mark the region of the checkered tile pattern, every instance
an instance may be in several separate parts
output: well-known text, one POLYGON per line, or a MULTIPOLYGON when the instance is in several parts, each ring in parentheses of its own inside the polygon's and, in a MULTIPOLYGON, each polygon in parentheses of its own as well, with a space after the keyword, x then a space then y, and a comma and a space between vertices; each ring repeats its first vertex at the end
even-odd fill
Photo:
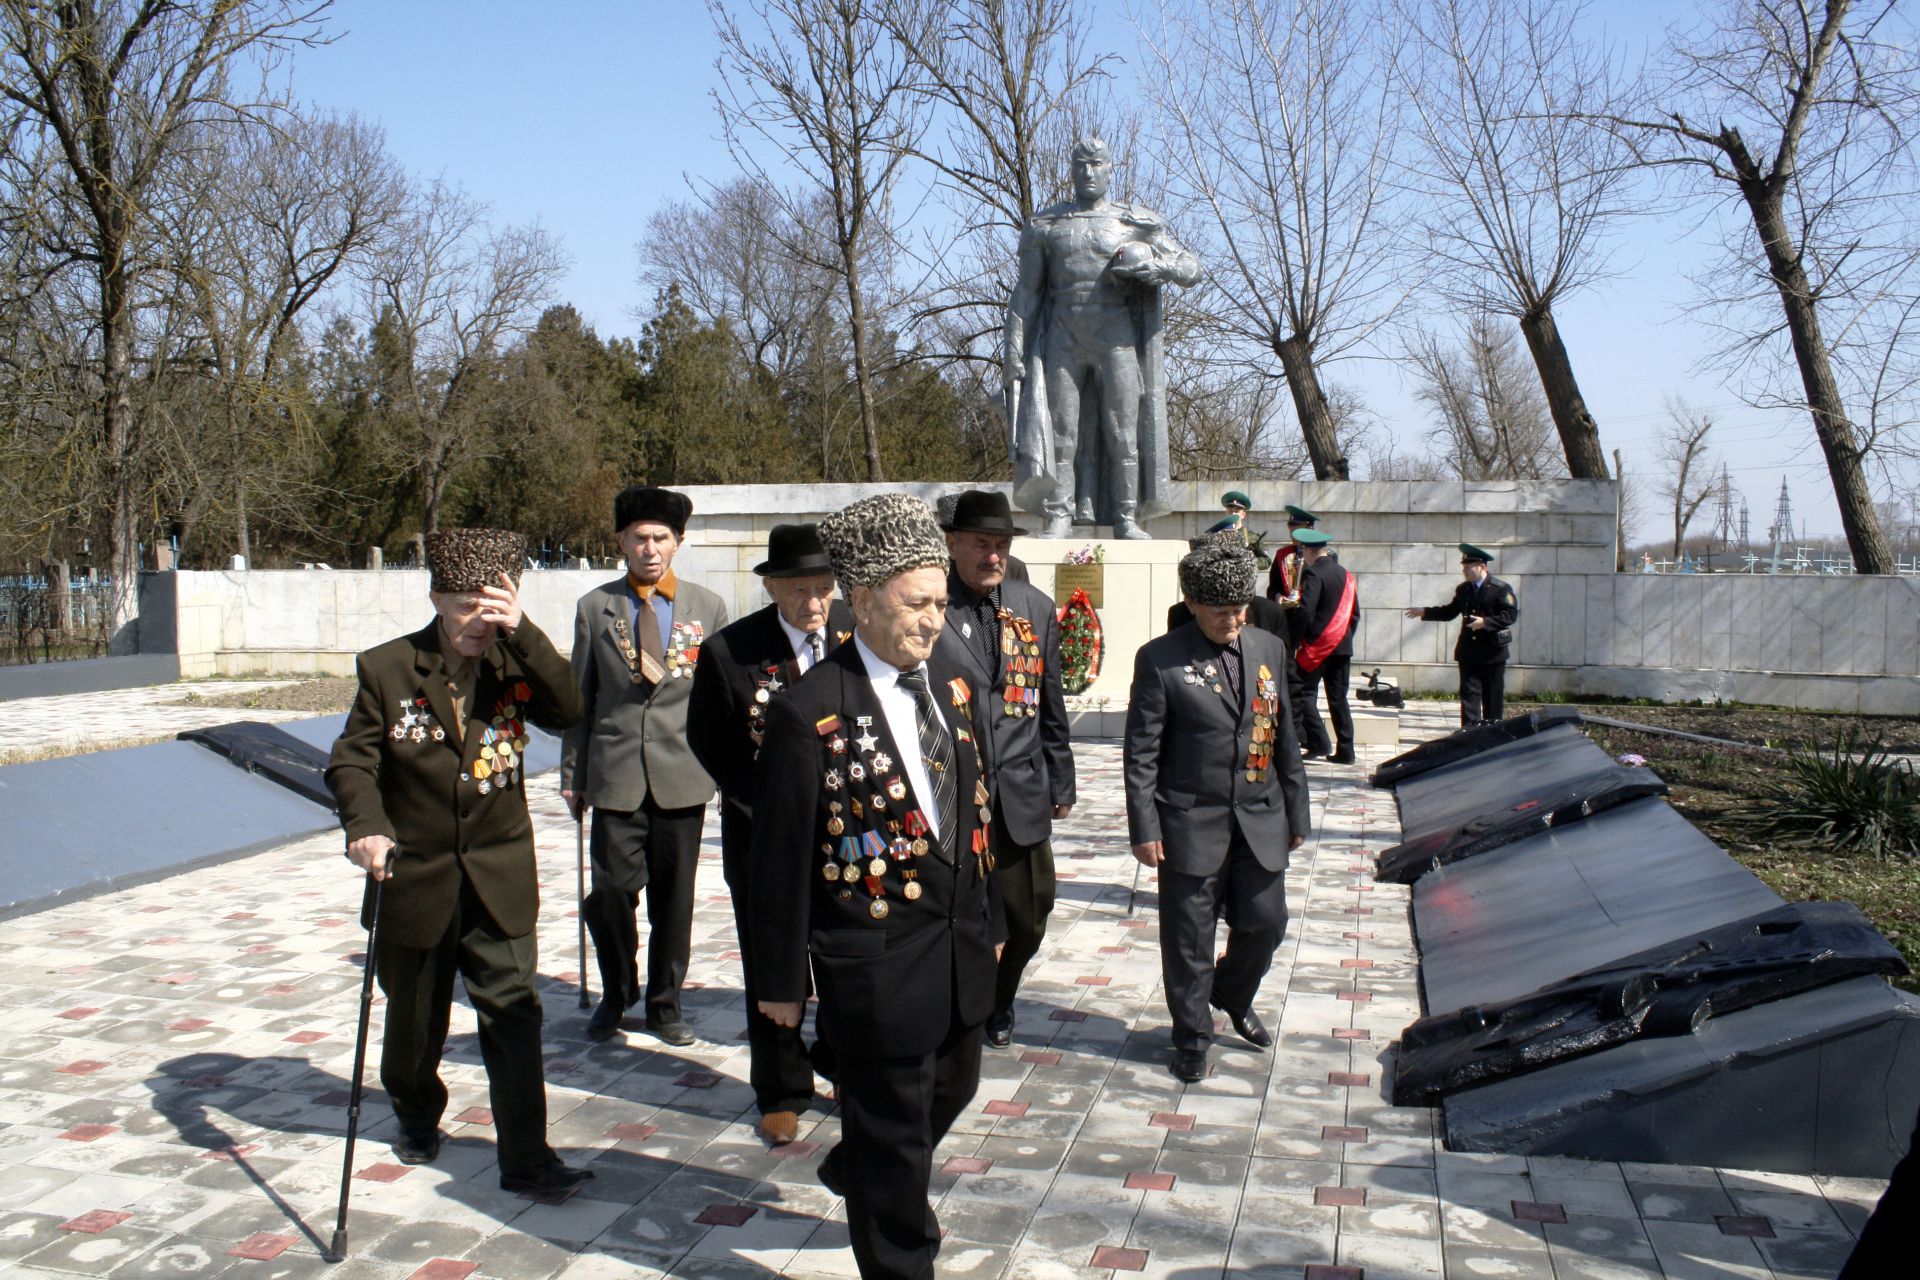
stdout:
MULTIPOLYGON (((718 868, 717 819, 708 823, 687 1011, 700 1041, 675 1051, 639 1032, 590 1044, 575 982, 574 833, 549 776, 531 781, 544 895, 541 925, 552 1142, 599 1175, 573 1198, 551 1204, 498 1190, 486 1089, 470 1009, 456 1005, 448 1059, 448 1142, 434 1166, 404 1166, 390 1154, 395 1127, 377 1090, 369 1100, 353 1167, 350 1260, 330 1269, 318 1257, 332 1230, 364 935, 357 925, 358 888, 332 835, 0 924, 0 1270, 11 1276, 651 1277, 855 1275, 840 1203, 816 1179, 840 1123, 831 1106, 803 1116, 801 1142, 774 1152, 754 1137, 732 912, 718 868)), ((1419 1011, 1405 888, 1371 883, 1371 857, 1398 836, 1392 799, 1363 780, 1386 749, 1364 750, 1361 767, 1311 766, 1316 833, 1289 875, 1292 928, 1257 1005, 1278 1039, 1271 1053, 1242 1045, 1224 1025, 1206 1081, 1184 1087, 1169 1074, 1152 877, 1142 874, 1133 915, 1117 744, 1079 744, 1081 804, 1059 830, 1060 906, 1021 996, 1013 1048, 988 1052, 980 1092, 937 1156, 932 1195, 944 1234, 942 1277, 1533 1277, 1832 1276, 1882 1187, 1867 1181, 1445 1152, 1433 1111, 1386 1105, 1396 1035, 1419 1011)), ((55 735, 111 706, 170 720, 175 689, 45 700, 29 709, 37 731, 55 735)), ((1453 705, 1421 702, 1403 715, 1403 741, 1432 737, 1457 723, 1453 705)))

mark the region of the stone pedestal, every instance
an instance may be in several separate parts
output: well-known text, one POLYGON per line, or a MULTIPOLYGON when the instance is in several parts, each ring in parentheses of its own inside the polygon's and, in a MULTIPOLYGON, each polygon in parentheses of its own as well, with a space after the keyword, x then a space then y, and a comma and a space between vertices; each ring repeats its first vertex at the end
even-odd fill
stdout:
POLYGON ((1350 703, 1354 725, 1354 740, 1356 745, 1396 745, 1399 740, 1399 710, 1395 708, 1378 708, 1368 704, 1354 701, 1350 703))

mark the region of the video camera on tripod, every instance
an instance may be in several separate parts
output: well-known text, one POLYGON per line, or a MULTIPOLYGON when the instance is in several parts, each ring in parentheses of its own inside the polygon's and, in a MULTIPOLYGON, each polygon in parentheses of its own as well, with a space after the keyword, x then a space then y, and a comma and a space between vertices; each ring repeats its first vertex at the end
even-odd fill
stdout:
POLYGON ((1354 697, 1380 708, 1403 708, 1405 704, 1403 692, 1395 683, 1380 681, 1380 668, 1367 674, 1367 683, 1365 687, 1353 690, 1354 697))

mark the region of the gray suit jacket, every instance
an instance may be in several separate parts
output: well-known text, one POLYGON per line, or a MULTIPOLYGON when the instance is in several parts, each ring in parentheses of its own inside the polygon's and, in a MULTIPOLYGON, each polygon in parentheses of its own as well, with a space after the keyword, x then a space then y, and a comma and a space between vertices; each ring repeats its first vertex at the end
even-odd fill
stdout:
POLYGON ((1163 841, 1168 867, 1188 875, 1210 875, 1224 863, 1236 822, 1262 866, 1273 872, 1287 866, 1289 837, 1309 834, 1310 818, 1307 782, 1287 700, 1285 647, 1277 637, 1257 628, 1242 628, 1239 641, 1244 663, 1239 705, 1205 678, 1193 683, 1185 678, 1189 664, 1198 672, 1218 663, 1217 652, 1193 622, 1144 644, 1137 653, 1126 728, 1124 770, 1130 842, 1163 841), (1277 734, 1271 764, 1257 781, 1246 778, 1255 720, 1253 701, 1262 665, 1273 683, 1277 734))
POLYGON ((585 715, 564 737, 560 787, 585 793, 591 806, 618 811, 637 810, 648 796, 662 809, 703 805, 715 794, 715 785, 693 754, 687 739, 687 714, 699 644, 728 624, 726 605, 711 591, 679 578, 673 609, 673 642, 669 647, 670 673, 657 683, 638 678, 618 635, 624 630, 637 656, 640 644, 630 628, 630 599, 623 577, 588 592, 578 601, 571 666, 580 688, 585 715), (673 649, 681 649, 681 663, 672 664, 673 649))
MULTIPOLYGON (((1018 655, 1029 662, 1036 656, 1043 667, 1038 686, 1037 715, 1009 714, 1004 694, 1015 673, 1009 670, 1003 653, 997 674, 989 669, 979 640, 978 614, 951 601, 937 647, 960 666, 980 691, 978 712, 987 735, 986 754, 995 804, 1013 841, 1027 847, 1050 838, 1053 806, 1075 803, 1076 781, 1066 709, 1060 681, 1057 620, 1053 602, 1041 591, 1024 582, 1006 581, 1001 588, 1002 607, 1031 623, 1040 655, 1018 655)), ((950 574, 950 591, 957 579, 950 574)))

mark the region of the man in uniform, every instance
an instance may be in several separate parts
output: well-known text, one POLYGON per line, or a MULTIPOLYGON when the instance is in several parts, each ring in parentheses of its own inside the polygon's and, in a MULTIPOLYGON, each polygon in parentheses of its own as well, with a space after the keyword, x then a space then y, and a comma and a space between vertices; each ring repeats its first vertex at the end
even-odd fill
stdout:
POLYGON ((1213 543, 1192 551, 1179 564, 1180 583, 1195 621, 1141 647, 1136 657, 1125 736, 1124 773, 1130 838, 1135 859, 1160 871, 1162 979, 1172 1020, 1173 1074, 1187 1083, 1204 1078, 1212 1035, 1211 1006, 1227 1012, 1240 1036, 1263 1049, 1273 1043, 1253 1004, 1286 926, 1285 874, 1291 850, 1302 844, 1309 830, 1308 791, 1283 683, 1287 652, 1276 636, 1244 627, 1247 601, 1255 594, 1256 564, 1246 549, 1213 543), (1228 923, 1227 948, 1216 964, 1215 937, 1222 915, 1228 923))
POLYGON ((723 871, 732 898, 742 959, 752 1086, 761 1114, 759 1133, 770 1143, 783 1146, 798 1137, 799 1114, 812 1102, 814 1072, 799 1028, 781 1027, 767 1018, 757 1006, 757 971, 750 912, 752 883, 749 868, 753 827, 755 762, 763 743, 768 705, 792 690, 803 675, 852 634, 853 620, 845 604, 835 600, 835 581, 815 524, 779 524, 770 531, 767 559, 755 568, 773 602, 726 627, 701 646, 687 714, 688 741, 695 755, 720 788, 723 871))
POLYGON ((845 1198, 852 1247, 862 1277, 932 1279, 941 1232, 927 1199, 934 1149, 977 1089, 981 1061, 981 1025, 992 1008, 997 944, 1003 940, 987 839, 992 818, 979 749, 987 707, 974 675, 935 650, 947 606, 947 547, 929 507, 913 498, 891 493, 861 500, 821 522, 821 536, 856 619, 855 640, 836 649, 788 695, 770 701, 756 781, 751 908, 760 1009, 781 1026, 799 1027, 812 973, 822 1034, 835 1048, 843 1137, 819 1168, 823 1184, 845 1198))
POLYGON ((1293 535, 1299 554, 1299 605, 1288 613, 1293 661, 1289 666, 1296 731, 1307 759, 1326 757, 1333 763, 1355 763, 1352 717, 1349 702, 1353 641, 1358 622, 1357 579, 1333 558, 1330 551, 1331 535, 1314 528, 1302 528, 1293 535), (1319 690, 1324 679, 1334 735, 1331 741, 1318 710, 1319 690))
POLYGON ((1441 621, 1466 618, 1453 652, 1460 671, 1461 727, 1470 728, 1485 721, 1502 719, 1504 707, 1504 672, 1511 641, 1511 630, 1518 618, 1517 600, 1512 586, 1490 575, 1491 553, 1475 545, 1459 543, 1463 581, 1448 604, 1440 606, 1406 609, 1407 618, 1441 621))
POLYGON ((942 524, 951 558, 947 582, 949 601, 939 650, 964 669, 982 698, 994 817, 992 838, 1009 937, 998 967, 994 1010, 984 1026, 988 1045, 1009 1047, 1014 1023, 1014 1000, 1024 969, 1039 949, 1055 899, 1055 870, 1049 842, 1052 820, 1068 817, 1075 800, 1075 771, 1059 667, 1057 614, 1053 601, 1034 587, 1005 578, 1012 540, 1025 532, 1014 526, 1006 494, 972 489, 960 495, 951 518, 942 524))
POLYGON ((649 1031, 670 1045, 690 1045, 694 1038, 681 1009, 681 988, 689 963, 697 858, 706 804, 716 789, 687 742, 687 706, 702 643, 727 624, 727 611, 717 594, 677 578, 671 567, 693 506, 683 494, 660 488, 630 485, 614 501, 614 528, 628 568, 624 577, 585 593, 577 606, 572 663, 586 716, 565 738, 561 770, 562 793, 576 819, 591 805, 592 887, 584 908, 596 951, 603 996, 586 1027, 589 1038, 603 1040, 617 1034, 625 1010, 640 999, 636 915, 639 891, 645 890, 649 932, 645 1014, 649 1031))
MULTIPOLYGON (((538 901, 533 835, 523 789, 528 721, 558 733, 579 719, 581 702, 566 665, 543 632, 522 614, 516 591, 525 545, 522 535, 501 530, 463 529, 431 533, 425 541, 435 619, 419 631, 368 650, 357 659, 359 689, 326 773, 347 838, 346 856, 373 881, 386 881, 373 966, 387 1005, 379 1074, 401 1128, 395 1154, 406 1165, 432 1163, 442 1144, 438 1126, 449 1097, 438 1069, 449 1026, 454 974, 460 973, 475 1012, 495 1120, 501 1186, 507 1190, 562 1194, 594 1175, 561 1162, 546 1140, 541 1003, 534 984, 538 901)), ((374 885, 368 883, 363 915, 370 924, 374 885)))
MULTIPOLYGON (((1285 603, 1290 609, 1299 592, 1298 572, 1299 566, 1297 542, 1291 541, 1273 557, 1269 573, 1266 595, 1269 600, 1285 603)), ((1299 530, 1314 528, 1317 524, 1317 515, 1300 506, 1288 504, 1285 509, 1287 513, 1287 527, 1290 540, 1299 530)))

